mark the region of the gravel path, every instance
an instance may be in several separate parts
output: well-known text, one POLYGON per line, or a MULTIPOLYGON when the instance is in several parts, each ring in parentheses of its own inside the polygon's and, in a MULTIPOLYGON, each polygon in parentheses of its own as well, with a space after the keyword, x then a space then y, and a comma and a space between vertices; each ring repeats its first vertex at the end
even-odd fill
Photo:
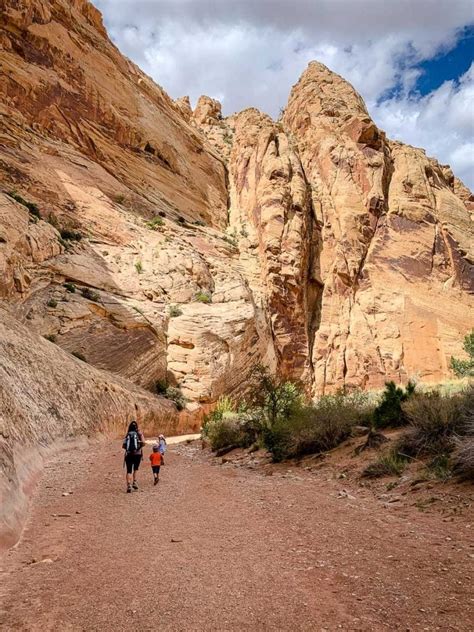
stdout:
POLYGON ((311 477, 297 471, 264 476, 259 471, 219 465, 209 459, 196 444, 170 446, 160 484, 154 488, 148 465, 141 472, 139 492, 124 494, 119 444, 82 447, 56 455, 48 465, 34 500, 30 519, 20 544, 2 559, 0 629, 5 630, 80 631, 203 631, 416 630, 473 630, 473 550, 469 544, 473 517, 465 514, 448 519, 437 513, 425 514, 412 507, 383 506, 369 491, 357 488, 342 495, 340 481, 311 477))

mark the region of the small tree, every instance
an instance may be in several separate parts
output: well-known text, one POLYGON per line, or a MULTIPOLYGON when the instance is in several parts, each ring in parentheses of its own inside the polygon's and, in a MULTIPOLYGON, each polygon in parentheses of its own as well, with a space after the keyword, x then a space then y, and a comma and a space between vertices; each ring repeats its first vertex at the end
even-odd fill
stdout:
POLYGON ((466 360, 462 360, 452 357, 451 358, 450 366, 456 376, 461 377, 474 376, 474 329, 464 337, 463 347, 469 358, 466 360))
POLYGON ((406 423, 405 415, 402 408, 402 402, 406 401, 415 392, 415 384, 409 381, 405 390, 396 386, 395 382, 391 381, 386 383, 386 387, 380 403, 374 411, 373 418, 375 428, 382 428, 390 426, 399 426, 406 423))

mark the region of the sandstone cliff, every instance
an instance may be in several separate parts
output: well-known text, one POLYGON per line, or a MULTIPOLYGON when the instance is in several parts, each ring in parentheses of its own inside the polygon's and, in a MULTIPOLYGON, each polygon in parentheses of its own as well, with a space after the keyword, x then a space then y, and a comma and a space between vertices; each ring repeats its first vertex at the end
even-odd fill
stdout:
MULTIPOLYGON (((283 117, 278 122, 252 108, 224 118, 218 101, 202 96, 193 112, 187 97, 175 101, 117 50, 107 37, 100 15, 87 0, 3 0, 0 40, 0 179, 0 295, 16 318, 32 332, 32 348, 41 334, 60 347, 49 362, 73 352, 114 379, 123 378, 152 393, 160 379, 179 387, 188 400, 190 413, 213 403, 221 394, 241 392, 253 365, 260 362, 303 384, 313 395, 345 387, 379 388, 387 378, 403 382, 413 375, 432 382, 448 376, 449 356, 460 353, 462 337, 473 324, 473 197, 450 171, 420 150, 390 141, 371 119, 361 98, 348 83, 319 63, 311 63, 291 92, 283 117)), ((71 389, 80 375, 71 375, 71 389)))

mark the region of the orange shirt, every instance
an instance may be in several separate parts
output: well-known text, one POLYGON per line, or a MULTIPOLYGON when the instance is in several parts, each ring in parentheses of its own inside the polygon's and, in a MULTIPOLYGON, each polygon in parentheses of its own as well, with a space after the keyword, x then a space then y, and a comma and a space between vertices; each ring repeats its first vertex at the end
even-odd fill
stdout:
POLYGON ((151 465, 154 466, 161 466, 162 456, 159 452, 152 452, 149 457, 151 462, 151 465))

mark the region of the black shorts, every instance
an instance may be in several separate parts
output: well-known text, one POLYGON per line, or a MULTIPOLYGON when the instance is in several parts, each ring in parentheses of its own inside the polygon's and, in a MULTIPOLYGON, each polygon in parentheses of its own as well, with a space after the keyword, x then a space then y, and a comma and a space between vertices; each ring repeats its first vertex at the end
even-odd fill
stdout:
POLYGON ((133 471, 137 471, 139 469, 140 463, 142 459, 142 455, 140 454, 127 454, 125 457, 125 461, 127 472, 128 474, 132 474, 133 471))
POLYGON ((159 474, 160 470, 160 466, 152 466, 153 475, 154 474, 159 474))

